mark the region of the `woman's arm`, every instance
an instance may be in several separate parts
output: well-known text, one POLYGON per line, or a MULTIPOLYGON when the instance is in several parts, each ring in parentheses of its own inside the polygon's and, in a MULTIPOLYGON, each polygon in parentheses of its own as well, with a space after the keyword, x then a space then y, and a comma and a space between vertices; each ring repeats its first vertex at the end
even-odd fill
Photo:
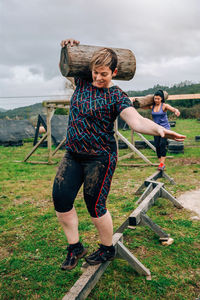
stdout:
POLYGON ((187 137, 170 130, 168 130, 152 121, 148 119, 143 117, 132 107, 129 107, 125 109, 120 113, 120 117, 130 126, 130 128, 139 133, 163 137, 176 140, 177 141, 182 141, 187 137))
POLYGON ((168 110, 172 112, 178 117, 180 116, 180 111, 177 109, 168 104, 165 104, 164 107, 164 111, 167 111, 168 110))
MULTIPOLYGON (((72 38, 70 38, 68 39, 62 40, 60 44, 62 48, 69 44, 70 44, 71 47, 75 46, 73 45, 77 45, 81 42, 72 38)), ((73 90, 74 89, 76 88, 75 81, 73 77, 67 77, 67 79, 71 82, 73 90)), ((59 63, 59 67, 60 69, 60 65, 59 63)))

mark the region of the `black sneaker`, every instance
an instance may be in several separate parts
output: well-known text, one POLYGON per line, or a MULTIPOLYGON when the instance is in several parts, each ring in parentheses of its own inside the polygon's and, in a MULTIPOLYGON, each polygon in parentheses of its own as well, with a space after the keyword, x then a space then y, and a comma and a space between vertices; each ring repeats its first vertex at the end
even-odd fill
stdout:
POLYGON ((106 262, 106 261, 110 261, 114 259, 115 255, 115 250, 114 246, 112 246, 108 247, 101 244, 100 245, 99 249, 90 255, 85 258, 86 262, 91 265, 95 265, 106 262))
POLYGON ((80 246, 76 247, 75 248, 70 245, 67 247, 68 253, 66 258, 64 262, 62 263, 61 268, 63 270, 71 270, 76 267, 77 264, 79 259, 83 257, 87 254, 87 249, 83 247, 82 243, 80 246))

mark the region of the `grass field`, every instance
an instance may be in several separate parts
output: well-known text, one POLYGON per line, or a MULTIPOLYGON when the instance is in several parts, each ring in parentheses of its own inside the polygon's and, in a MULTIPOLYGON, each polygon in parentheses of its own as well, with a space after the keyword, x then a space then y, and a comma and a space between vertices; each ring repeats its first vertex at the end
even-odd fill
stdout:
MULTIPOLYGON (((81 275, 81 260, 75 269, 70 272, 64 272, 60 270, 60 265, 65 256, 66 240, 56 218, 51 198, 52 185, 58 165, 44 165, 14 162, 23 160, 25 156, 32 148, 32 143, 27 142, 21 147, 0 147, 0 193, 1 209, 0 228, 1 232, 0 245, 0 264, 1 282, 0 287, 1 299, 61 299, 81 275)), ((118 259, 113 261, 87 299, 118 299, 195 299, 200 297, 200 244, 199 221, 192 221, 191 216, 196 215, 183 209, 177 209, 168 200, 159 198, 154 206, 148 211, 148 215, 174 238, 174 243, 166 247, 161 245, 156 234, 146 227, 138 227, 134 230, 126 229, 124 233, 124 243, 133 254, 151 271, 152 281, 146 281, 145 277, 138 275, 125 261, 118 259)), ((165 187, 173 196, 177 197, 186 191, 200 189, 200 144, 193 138, 200 133, 200 123, 195 120, 183 120, 179 119, 174 130, 187 135, 184 154, 178 154, 167 160, 167 174, 175 179, 177 185, 172 185, 164 178, 165 187)), ((136 207, 135 201, 139 198, 133 194, 146 178, 155 172, 155 167, 150 166, 133 168, 120 166, 121 162, 119 162, 113 180, 108 200, 108 207, 113 218, 115 231, 136 207)), ((88 246, 90 252, 97 247, 98 241, 97 233, 90 220, 84 203, 81 189, 78 195, 75 205, 78 211, 80 235, 84 245, 88 246)), ((47 160, 47 150, 40 148, 30 160, 47 160)), ((154 151, 145 149, 141 151, 146 155, 151 156, 150 161, 157 162, 154 151)), ((122 161, 126 163, 143 163, 136 157, 122 161)), ((65 150, 59 150, 54 159, 55 162, 59 162, 65 150)), ((130 131, 122 131, 126 137, 130 139, 130 131)), ((120 156, 128 152, 128 150, 120 150, 120 156)))

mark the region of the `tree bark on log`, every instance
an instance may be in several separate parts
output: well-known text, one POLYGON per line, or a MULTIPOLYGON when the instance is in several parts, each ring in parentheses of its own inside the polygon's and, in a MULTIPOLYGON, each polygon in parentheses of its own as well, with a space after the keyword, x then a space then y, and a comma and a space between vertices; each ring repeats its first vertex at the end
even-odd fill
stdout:
MULTIPOLYGON (((60 64, 60 68, 61 72, 64 77, 74 77, 91 78, 91 72, 89 68, 89 64, 92 57, 93 53, 105 47, 82 45, 78 45, 70 46, 68 45, 61 49, 60 64)), ((114 79, 119 80, 129 80, 133 78, 135 73, 136 67, 136 60, 134 55, 132 51, 128 49, 114 48, 110 48, 116 52, 118 60, 118 66, 117 64, 118 72, 114 79)))
MULTIPOLYGON (((129 97, 136 100, 133 102, 133 106, 138 109, 139 108, 149 107, 149 106, 153 105, 154 101, 153 98, 154 100, 154 95, 153 94, 147 95, 143 97, 129 97)), ((164 98, 166 101, 168 97, 168 93, 166 91, 162 91, 164 92, 164 98)))

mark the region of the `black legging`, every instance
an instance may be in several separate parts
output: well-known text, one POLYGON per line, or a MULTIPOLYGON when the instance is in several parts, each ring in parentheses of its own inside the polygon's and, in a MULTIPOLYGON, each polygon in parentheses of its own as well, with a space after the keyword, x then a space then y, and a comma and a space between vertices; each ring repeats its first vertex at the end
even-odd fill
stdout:
POLYGON ((108 155, 99 156, 95 155, 81 154, 66 152, 56 174, 53 187, 53 198, 55 210, 59 212, 65 212, 70 211, 73 207, 74 201, 79 190, 82 184, 84 184, 83 190, 84 194, 84 198, 89 212, 92 217, 97 218, 102 216, 107 212, 106 201, 109 191, 113 174, 116 166, 117 158, 116 153, 111 153, 108 155))
POLYGON ((165 157, 167 152, 166 145, 167 147, 167 139, 165 138, 163 138, 159 136, 154 136, 154 141, 156 149, 157 156, 158 158, 165 157))

